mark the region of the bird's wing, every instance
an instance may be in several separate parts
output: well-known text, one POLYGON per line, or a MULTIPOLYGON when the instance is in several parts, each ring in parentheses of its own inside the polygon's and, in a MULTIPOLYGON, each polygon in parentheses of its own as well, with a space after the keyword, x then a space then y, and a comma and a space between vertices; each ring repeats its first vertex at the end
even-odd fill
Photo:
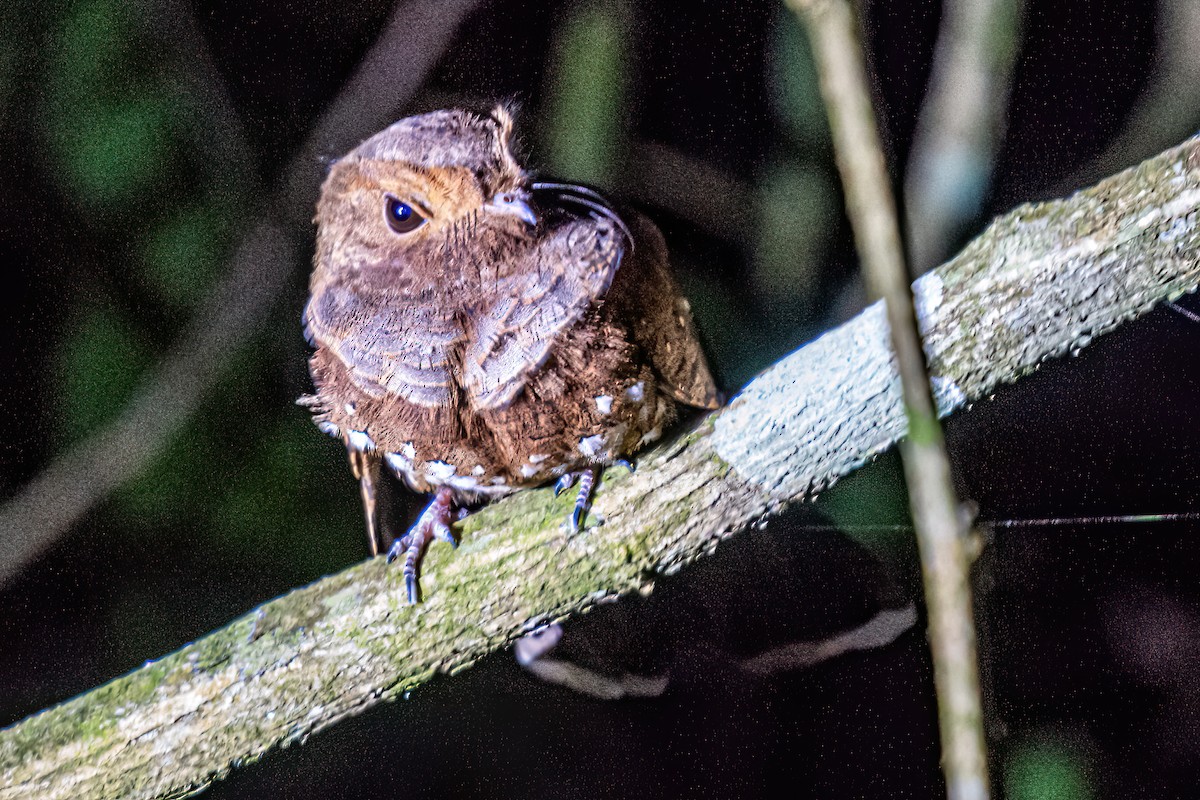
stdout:
POLYGON ((666 244, 656 226, 647 218, 637 214, 627 217, 637 245, 636 261, 629 266, 622 285, 613 289, 614 294, 619 290, 632 311, 634 337, 646 353, 655 371, 662 380, 662 387, 678 401, 699 408, 714 409, 720 406, 720 397, 701 345, 689 304, 670 271, 666 244))
POLYGON ((557 337, 580 319, 607 292, 628 245, 621 222, 606 216, 573 217, 540 236, 522 268, 498 279, 490 293, 487 306, 467 315, 470 329, 463 367, 464 385, 476 409, 506 408, 524 387, 526 378, 545 362, 557 337))
POLYGON ((327 284, 314 292, 305 310, 304 321, 311 344, 328 349, 344 364, 351 380, 368 396, 381 399, 391 393, 417 406, 433 408, 450 403, 452 386, 450 355, 452 345, 463 338, 462 322, 443 306, 414 298, 374 298, 369 302, 348 287, 340 284, 327 284))

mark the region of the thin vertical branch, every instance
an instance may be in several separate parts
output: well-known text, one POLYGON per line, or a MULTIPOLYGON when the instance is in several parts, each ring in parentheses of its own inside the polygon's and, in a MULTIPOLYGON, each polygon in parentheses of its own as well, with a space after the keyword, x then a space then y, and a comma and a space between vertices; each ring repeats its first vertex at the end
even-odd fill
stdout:
POLYGON ((847 0, 788 0, 792 8, 801 14, 809 32, 832 131, 838 167, 843 179, 847 208, 870 291, 885 301, 892 345, 897 359, 909 431, 901 449, 922 561, 937 693, 944 768, 950 800, 979 800, 989 795, 967 555, 959 512, 921 345, 892 196, 869 97, 865 68, 852 11, 847 0))

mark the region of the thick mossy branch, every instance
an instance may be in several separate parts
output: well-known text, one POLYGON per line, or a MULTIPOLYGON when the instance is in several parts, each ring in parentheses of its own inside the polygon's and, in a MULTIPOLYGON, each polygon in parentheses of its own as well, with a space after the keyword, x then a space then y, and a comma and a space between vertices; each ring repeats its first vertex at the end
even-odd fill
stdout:
MULTIPOLYGON (((0 798, 133 798, 175 796, 206 785, 237 766, 420 684, 438 672, 455 673, 545 621, 561 618, 623 593, 648 589, 656 576, 711 551, 720 539, 836 480, 901 437, 906 422, 882 310, 876 306, 787 358, 755 380, 733 403, 672 444, 643 457, 635 476, 615 469, 602 485, 592 515, 606 520, 571 538, 560 527, 572 503, 545 490, 525 492, 465 519, 459 551, 433 546, 424 565, 424 605, 407 607, 401 573, 375 558, 282 597, 159 661, 0 732, 0 798)), ((1043 360, 1086 345, 1096 335, 1200 284, 1200 235, 1195 224, 1200 197, 1200 141, 1195 139, 1066 200, 1020 208, 996 222, 954 260, 917 282, 917 302, 943 413, 1030 372, 1043 360)))

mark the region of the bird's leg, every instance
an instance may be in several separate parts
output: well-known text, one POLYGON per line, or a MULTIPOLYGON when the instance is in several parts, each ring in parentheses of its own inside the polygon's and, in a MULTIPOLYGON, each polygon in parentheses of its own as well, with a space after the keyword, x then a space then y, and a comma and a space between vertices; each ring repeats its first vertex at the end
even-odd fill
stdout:
MULTIPOLYGON (((592 501, 593 490, 604 468, 599 466, 576 472, 566 473, 559 478, 554 487, 555 495, 559 496, 578 481, 578 491, 575 505, 569 519, 569 523, 572 533, 577 533, 581 530, 592 501)), ((625 459, 618 459, 610 466, 618 466, 627 469, 630 473, 634 472, 634 465, 625 459)))
POLYGON ((420 565, 429 541, 435 538, 445 541, 456 548, 458 543, 452 531, 453 490, 444 486, 439 488, 435 496, 406 535, 395 541, 388 552, 387 559, 389 564, 404 555, 403 571, 409 604, 415 604, 420 601, 419 580, 420 565))
POLYGON ((617 459, 612 463, 611 467, 621 467, 625 469, 631 474, 635 472, 635 465, 626 459, 617 459))
POLYGON ((574 508, 568 522, 572 534, 580 532, 591 502, 591 498, 596 476, 597 469, 588 468, 575 473, 566 473, 555 483, 555 492, 556 496, 560 495, 578 481, 578 491, 574 508))
POLYGON ((348 447, 349 459, 354 476, 359 480, 370 548, 372 556, 378 555, 380 548, 380 532, 376 501, 376 487, 380 479, 381 460, 375 452, 363 451, 348 447))

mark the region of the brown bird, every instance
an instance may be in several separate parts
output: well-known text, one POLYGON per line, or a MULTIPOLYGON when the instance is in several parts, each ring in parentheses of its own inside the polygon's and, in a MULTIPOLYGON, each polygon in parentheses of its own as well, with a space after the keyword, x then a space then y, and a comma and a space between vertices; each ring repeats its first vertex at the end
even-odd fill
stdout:
POLYGON ((512 155, 512 115, 501 106, 487 116, 449 109, 403 119, 369 139, 334 164, 324 183, 317 209, 317 247, 305 322, 316 394, 302 399, 323 431, 344 441, 360 486, 373 555, 378 552, 380 532, 374 499, 382 465, 417 491, 437 493, 416 524, 389 549, 389 561, 402 555, 410 603, 419 598, 418 570, 424 547, 434 537, 456 544, 450 528, 455 510, 558 478, 560 491, 579 479, 580 490, 571 526, 582 525, 596 473, 658 438, 676 416, 676 403, 715 409, 718 395, 695 331, 689 306, 668 270, 665 242, 653 224, 639 215, 619 216, 600 195, 581 186, 534 182, 512 155))

